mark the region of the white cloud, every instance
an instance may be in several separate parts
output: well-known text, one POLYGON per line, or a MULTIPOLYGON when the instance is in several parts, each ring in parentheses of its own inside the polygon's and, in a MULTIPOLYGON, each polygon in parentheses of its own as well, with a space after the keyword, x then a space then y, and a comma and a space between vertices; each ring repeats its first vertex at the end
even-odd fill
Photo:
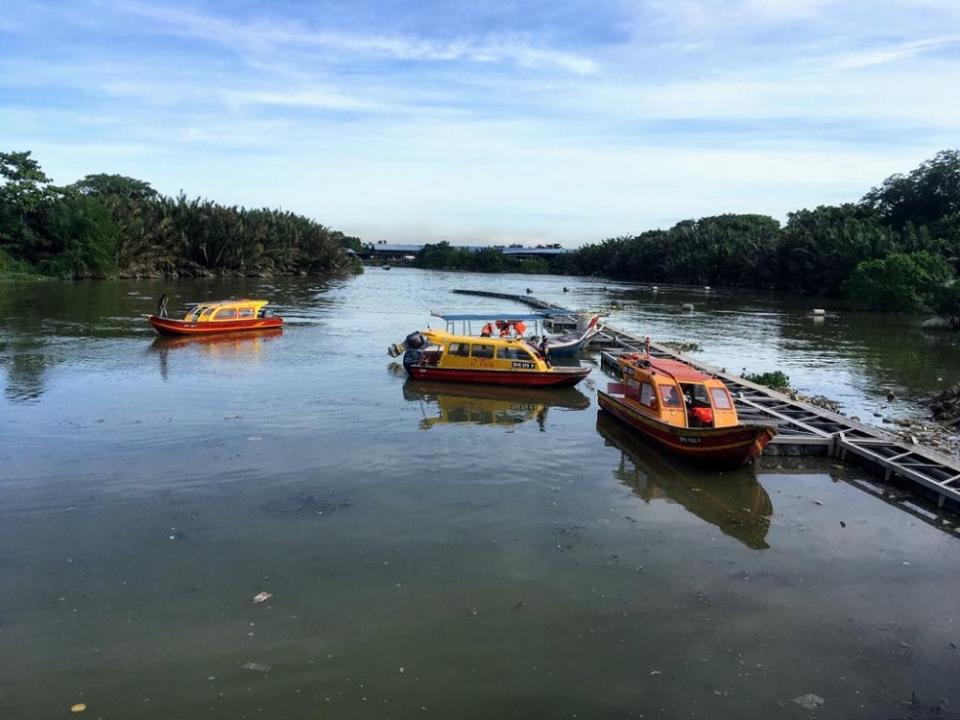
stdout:
POLYGON ((309 107, 329 110, 346 111, 381 112, 389 110, 397 111, 399 109, 382 103, 327 90, 294 90, 290 91, 229 91, 221 93, 228 104, 242 104, 297 107, 309 107))
POLYGON ((533 46, 512 37, 494 37, 478 39, 461 39, 445 42, 392 35, 368 35, 314 30, 293 22, 280 23, 261 21, 242 23, 207 14, 142 3, 129 2, 121 5, 126 11, 161 23, 170 33, 216 42, 230 48, 242 47, 248 50, 261 50, 291 45, 329 49, 403 60, 428 61, 468 61, 482 63, 512 63, 523 67, 555 69, 577 74, 591 74, 598 70, 597 64, 592 60, 577 54, 533 46))
POLYGON ((854 69, 883 64, 912 57, 926 52, 938 50, 960 44, 960 35, 955 34, 945 36, 929 38, 901 44, 876 47, 858 52, 843 55, 836 60, 835 67, 839 69, 854 69))

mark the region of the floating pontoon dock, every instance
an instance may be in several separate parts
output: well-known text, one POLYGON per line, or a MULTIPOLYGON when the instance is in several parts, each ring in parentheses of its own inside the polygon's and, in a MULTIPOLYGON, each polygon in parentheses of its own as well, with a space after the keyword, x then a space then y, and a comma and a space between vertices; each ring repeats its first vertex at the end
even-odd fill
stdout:
MULTIPOLYGON (((897 477, 933 496, 941 508, 949 500, 954 508, 960 508, 960 462, 927 447, 908 443, 883 430, 789 397, 678 353, 652 342, 649 350, 655 356, 675 359, 722 379, 735 399, 739 416, 748 421, 752 419, 777 424, 778 434, 765 450, 765 455, 815 455, 835 457, 842 461, 854 460, 887 481, 897 477)), ((602 346, 602 364, 615 367, 618 354, 626 352, 644 352, 645 339, 607 324, 593 342, 602 346)), ((467 290, 453 290, 459 294, 498 298, 521 303, 542 311, 557 312, 564 309, 531 296, 467 290)))

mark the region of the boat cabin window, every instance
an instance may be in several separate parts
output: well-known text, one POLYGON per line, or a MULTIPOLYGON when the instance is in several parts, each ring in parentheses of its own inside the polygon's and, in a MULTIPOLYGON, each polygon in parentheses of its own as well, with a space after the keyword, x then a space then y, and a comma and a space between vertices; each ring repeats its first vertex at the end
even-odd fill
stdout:
POLYGON ((220 320, 235 319, 237 315, 237 310, 234 308, 226 308, 218 311, 215 316, 215 319, 220 320))
POLYGON ((447 351, 449 355, 457 357, 469 357, 470 353, 470 346, 465 343, 450 343, 447 351))
POLYGON ((714 407, 719 410, 727 410, 732 407, 731 400, 728 392, 722 388, 711 388, 711 394, 714 407))
POLYGON ((705 386, 701 384, 686 383, 681 385, 685 400, 688 407, 710 407, 711 403, 705 386))
POLYGON ((658 385, 664 407, 673 408, 678 408, 682 406, 680 395, 676 387, 672 385, 658 385))
POLYGON ((203 313, 207 308, 202 306, 198 306, 192 311, 194 320, 199 320, 203 313))
POLYGON ((642 382, 640 389, 640 403, 652 408, 656 408, 656 398, 653 387, 650 383, 642 382))
POLYGON ((240 308, 238 312, 238 318, 253 318, 255 314, 253 308, 240 308))
POLYGON ((478 344, 476 345, 472 345, 471 355, 475 358, 494 358, 494 345, 484 345, 478 344))
POLYGON ((690 427, 714 427, 714 417, 706 387, 702 384, 689 383, 681 385, 687 407, 687 419, 690 427))
POLYGON ((502 347, 497 350, 497 358, 508 360, 519 360, 531 362, 534 360, 528 351, 520 347, 502 347))

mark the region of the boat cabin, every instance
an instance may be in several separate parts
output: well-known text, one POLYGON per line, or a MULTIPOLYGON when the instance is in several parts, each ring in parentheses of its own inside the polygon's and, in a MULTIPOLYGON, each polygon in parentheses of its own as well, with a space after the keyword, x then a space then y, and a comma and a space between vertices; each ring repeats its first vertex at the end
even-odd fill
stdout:
POLYGON ((243 300, 220 301, 201 303, 190 306, 183 318, 183 322, 198 323, 249 320, 265 317, 266 313, 265 307, 269 301, 241 299, 243 300))
POLYGON ((624 396, 632 400, 644 413, 675 427, 702 428, 732 427, 738 425, 739 421, 732 397, 724 384, 719 380, 678 361, 630 354, 619 358, 624 396))
POLYGON ((548 372, 550 368, 537 349, 522 339, 514 338, 477 337, 453 334, 442 331, 429 330, 422 333, 428 343, 421 348, 420 362, 446 369, 526 371, 548 372))

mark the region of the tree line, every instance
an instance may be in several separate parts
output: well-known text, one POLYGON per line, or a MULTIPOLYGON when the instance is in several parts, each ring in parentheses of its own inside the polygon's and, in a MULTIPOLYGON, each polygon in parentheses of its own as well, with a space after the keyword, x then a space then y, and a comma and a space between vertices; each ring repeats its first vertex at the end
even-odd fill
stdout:
MULTIPOLYGON (((941 151, 907 175, 892 175, 857 202, 790 212, 785 225, 765 215, 729 214, 680 222, 666 230, 651 230, 638 235, 613 238, 538 262, 535 271, 577 275, 594 275, 639 282, 687 284, 785 290, 799 293, 847 298, 853 303, 868 309, 907 311, 934 310, 960 316, 960 284, 955 280, 960 267, 960 150, 941 151)), ((443 244, 426 246, 416 258, 419 266, 491 271, 529 271, 521 264, 510 264, 507 258, 482 257, 443 244)))
POLYGON ((94 174, 67 186, 56 186, 28 151, 0 154, 0 273, 31 273, 73 278, 239 275, 328 274, 360 271, 359 262, 345 250, 361 248, 361 241, 302 216, 277 210, 228 207, 202 198, 164 197, 144 181, 119 175, 94 174))
POLYGON ((506 255, 497 247, 488 247, 473 249, 453 246, 448 242, 444 241, 439 243, 425 245, 415 256, 414 265, 419 268, 456 270, 474 272, 512 272, 545 274, 551 272, 551 267, 548 261, 542 258, 524 259, 506 255))

